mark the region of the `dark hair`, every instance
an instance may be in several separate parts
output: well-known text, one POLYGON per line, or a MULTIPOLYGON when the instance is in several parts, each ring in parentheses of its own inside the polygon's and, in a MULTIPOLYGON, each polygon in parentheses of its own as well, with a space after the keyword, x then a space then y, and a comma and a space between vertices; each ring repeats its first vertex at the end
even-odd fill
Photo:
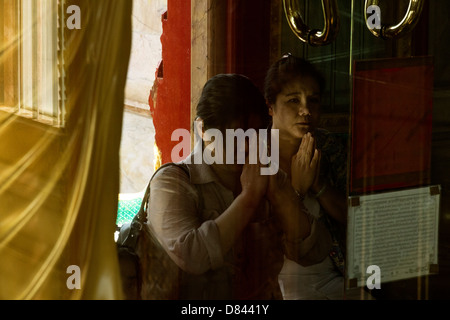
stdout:
POLYGON ((247 123, 251 115, 259 116, 263 122, 263 126, 267 126, 270 120, 265 100, 261 92, 248 77, 237 74, 219 74, 208 80, 203 89, 199 102, 197 106, 196 115, 202 119, 204 124, 204 129, 215 128, 222 130, 234 120, 239 119, 247 123))
POLYGON ((266 102, 273 105, 276 101, 277 95, 282 91, 284 86, 291 81, 299 77, 311 77, 317 81, 320 89, 320 94, 323 93, 325 86, 325 80, 322 74, 317 70, 315 66, 308 61, 302 58, 296 57, 291 54, 286 54, 269 68, 266 76, 264 89, 266 102))

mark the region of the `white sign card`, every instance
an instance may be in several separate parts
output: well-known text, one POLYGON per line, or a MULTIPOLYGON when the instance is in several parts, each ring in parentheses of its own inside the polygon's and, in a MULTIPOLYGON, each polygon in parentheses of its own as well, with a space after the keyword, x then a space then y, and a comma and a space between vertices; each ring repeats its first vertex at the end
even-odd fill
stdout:
POLYGON ((440 186, 428 186, 413 189, 358 196, 349 197, 347 243, 347 265, 346 288, 366 286, 371 273, 367 270, 372 270, 371 266, 378 266, 380 283, 412 278, 436 273, 438 264, 438 232, 440 201, 440 186))

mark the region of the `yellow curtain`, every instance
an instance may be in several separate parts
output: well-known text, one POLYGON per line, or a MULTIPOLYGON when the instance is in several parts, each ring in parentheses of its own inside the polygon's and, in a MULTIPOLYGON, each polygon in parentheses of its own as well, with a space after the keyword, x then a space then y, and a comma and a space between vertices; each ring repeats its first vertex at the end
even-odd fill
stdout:
MULTIPOLYGON (((131 45, 131 20, 132 0, 80 0, 76 1, 65 1, 64 6, 75 5, 80 8, 81 29, 64 29, 65 90, 66 120, 64 127, 59 128, 24 117, 15 113, 0 110, 0 299, 122 299, 122 293, 114 237, 118 203, 119 183, 119 154, 123 113, 124 91, 131 45)), ((22 39, 20 31, 12 36, 3 28, 5 36, 0 44, 0 72, 6 73, 11 57, 17 53, 17 47, 22 39)))

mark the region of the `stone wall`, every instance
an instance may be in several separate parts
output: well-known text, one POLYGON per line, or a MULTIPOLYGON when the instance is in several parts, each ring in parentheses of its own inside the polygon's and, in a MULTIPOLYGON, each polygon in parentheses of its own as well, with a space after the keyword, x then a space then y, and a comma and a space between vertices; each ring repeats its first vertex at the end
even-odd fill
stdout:
POLYGON ((148 99, 151 88, 155 79, 155 71, 161 59, 161 43, 160 39, 162 32, 162 26, 161 17, 167 8, 167 0, 134 0, 133 11, 133 28, 132 49, 127 80, 126 91, 125 90, 126 98, 125 103, 130 106, 143 108, 148 110, 148 99))
POLYGON ((148 101, 151 89, 155 80, 155 72, 162 58, 162 47, 161 43, 162 25, 161 15, 167 10, 167 0, 134 0, 133 13, 133 40, 125 93, 125 109, 123 123, 122 137, 120 154, 121 170, 120 176, 121 182, 120 193, 128 195, 143 192, 154 170, 154 147, 155 131, 148 101))

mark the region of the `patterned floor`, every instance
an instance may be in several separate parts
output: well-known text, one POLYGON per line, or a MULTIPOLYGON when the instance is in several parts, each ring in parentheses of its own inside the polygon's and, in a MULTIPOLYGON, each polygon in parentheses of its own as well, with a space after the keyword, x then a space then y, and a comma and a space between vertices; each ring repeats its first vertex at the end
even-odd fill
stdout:
POLYGON ((133 197, 128 197, 124 199, 119 199, 118 212, 116 223, 119 226, 123 224, 123 223, 130 222, 133 218, 138 212, 140 208, 142 200, 142 195, 137 195, 133 197))

